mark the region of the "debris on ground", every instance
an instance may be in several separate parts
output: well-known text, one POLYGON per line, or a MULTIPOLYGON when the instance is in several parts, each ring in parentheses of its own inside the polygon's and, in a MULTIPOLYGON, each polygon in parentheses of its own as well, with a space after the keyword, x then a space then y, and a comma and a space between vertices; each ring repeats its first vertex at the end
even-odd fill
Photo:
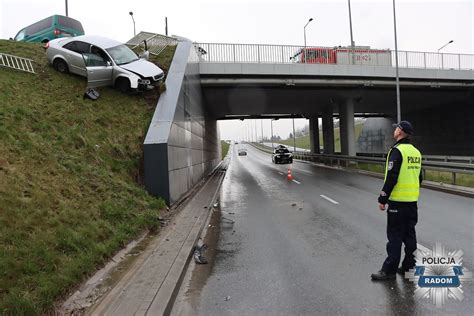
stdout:
POLYGON ((94 101, 98 99, 100 95, 98 91, 92 88, 88 88, 90 89, 87 89, 83 96, 83 99, 90 99, 94 101))
POLYGON ((196 263, 201 264, 207 264, 208 262, 206 258, 204 257, 204 253, 208 246, 200 240, 199 240, 197 244, 194 249, 194 253, 193 256, 196 263))
POLYGON ((294 207, 298 204, 294 203, 291 203, 293 204, 290 206, 294 207))
POLYGON ((228 296, 224 299, 227 301, 231 300, 230 299, 230 296, 228 296))

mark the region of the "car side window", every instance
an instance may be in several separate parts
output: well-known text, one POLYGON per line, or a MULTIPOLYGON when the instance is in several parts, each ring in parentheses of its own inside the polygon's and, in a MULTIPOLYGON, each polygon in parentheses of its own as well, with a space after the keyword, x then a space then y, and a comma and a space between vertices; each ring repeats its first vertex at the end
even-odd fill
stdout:
POLYGON ((87 43, 79 41, 72 41, 72 42, 65 44, 63 47, 67 49, 75 52, 80 54, 85 53, 89 53, 89 49, 91 45, 87 43))
POLYGON ((25 37, 25 29, 21 30, 15 37, 15 40, 18 41, 20 41, 24 39, 25 37))
POLYGON ((111 61, 109 57, 103 50, 96 46, 92 45, 91 48, 91 53, 96 55, 103 59, 105 62, 110 61, 111 61))

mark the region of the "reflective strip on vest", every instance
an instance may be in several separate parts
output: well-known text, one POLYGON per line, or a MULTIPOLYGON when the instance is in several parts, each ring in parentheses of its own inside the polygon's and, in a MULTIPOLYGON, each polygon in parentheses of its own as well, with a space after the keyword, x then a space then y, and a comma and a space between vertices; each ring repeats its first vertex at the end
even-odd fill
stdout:
MULTIPOLYGON (((393 148, 397 148, 400 152, 402 156, 402 162, 397 182, 390 195, 389 200, 401 202, 417 202, 419 195, 419 177, 421 170, 421 154, 412 144, 398 144, 393 148)), ((385 172, 385 181, 388 173, 388 165, 391 149, 387 156, 385 172)))

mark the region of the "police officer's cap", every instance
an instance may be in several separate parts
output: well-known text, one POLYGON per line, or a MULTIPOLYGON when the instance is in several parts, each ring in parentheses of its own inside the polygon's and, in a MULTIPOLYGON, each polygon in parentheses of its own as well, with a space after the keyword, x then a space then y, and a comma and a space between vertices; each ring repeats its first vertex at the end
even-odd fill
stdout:
POLYGON ((412 124, 410 122, 406 121, 401 121, 401 122, 397 124, 393 124, 392 126, 396 128, 397 127, 398 127, 403 131, 408 134, 413 134, 414 130, 412 124))

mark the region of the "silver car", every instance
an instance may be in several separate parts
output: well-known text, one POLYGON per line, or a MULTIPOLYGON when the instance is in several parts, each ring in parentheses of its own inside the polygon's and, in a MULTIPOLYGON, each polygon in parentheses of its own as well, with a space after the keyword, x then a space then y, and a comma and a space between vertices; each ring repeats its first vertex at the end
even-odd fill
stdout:
POLYGON ((114 40, 97 36, 84 35, 70 38, 62 38, 49 41, 46 45, 47 58, 50 64, 58 71, 64 73, 73 73, 87 78, 89 88, 104 86, 114 86, 122 92, 127 92, 131 90, 142 90, 151 89, 163 79, 164 75, 163 71, 157 66, 146 59, 146 54, 140 57, 128 47, 122 43, 114 40))

